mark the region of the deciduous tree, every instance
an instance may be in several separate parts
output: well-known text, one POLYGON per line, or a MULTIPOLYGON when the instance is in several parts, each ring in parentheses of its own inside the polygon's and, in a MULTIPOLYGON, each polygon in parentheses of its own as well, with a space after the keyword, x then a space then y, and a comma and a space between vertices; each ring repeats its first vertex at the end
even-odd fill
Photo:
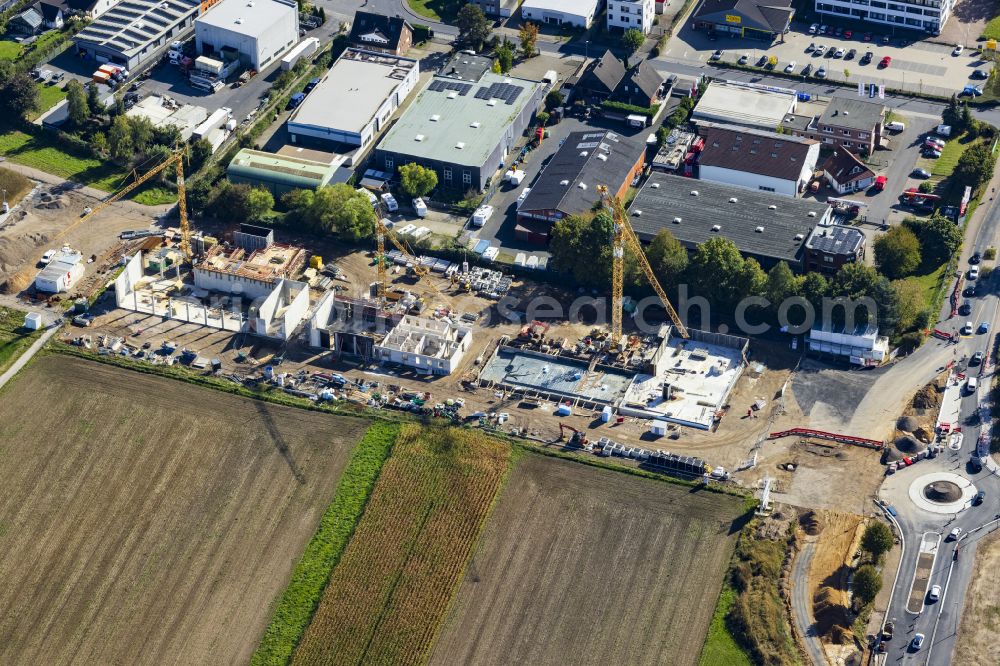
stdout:
POLYGON ((424 167, 416 163, 410 163, 399 167, 398 171, 400 176, 401 187, 410 197, 423 197, 430 193, 438 185, 438 180, 436 172, 432 169, 424 167))
POLYGON ((668 229, 661 229, 645 249, 650 264, 658 279, 665 288, 670 289, 676 288, 681 277, 689 264, 688 252, 668 229))
POLYGON ((90 115, 89 107, 86 95, 79 81, 72 79, 66 84, 67 99, 68 119, 71 128, 78 129, 83 127, 90 115))
POLYGON ((874 600, 882 586, 882 579, 875 567, 870 564, 866 564, 857 569, 854 573, 853 578, 853 590, 855 595, 860 599, 864 605, 874 600))
POLYGON ((629 55, 633 54, 641 48, 644 43, 646 38, 643 32, 634 28, 632 28, 625 31, 622 37, 623 44, 628 51, 629 55))
POLYGON ((4 112, 8 119, 16 119, 38 110, 39 100, 39 93, 34 81, 26 73, 14 73, 0 88, 0 111, 4 112))
POLYGON ((459 11, 456 18, 456 24, 459 30, 458 41, 463 44, 470 46, 476 51, 480 51, 492 32, 491 24, 479 6, 471 3, 466 3, 459 11))
POLYGON ((538 34, 538 26, 534 23, 529 21, 522 24, 519 31, 519 40, 522 57, 526 59, 536 56, 536 45, 538 34))
POLYGON ((888 525, 880 521, 873 521, 866 528, 863 534, 861 544, 863 548, 871 554, 874 560, 878 561, 882 555, 888 552, 892 547, 894 543, 894 538, 891 530, 888 525))
POLYGON ((891 279, 900 279, 913 274, 920 265, 921 261, 921 245, 917 237, 911 230, 904 226, 897 226, 892 228, 875 242, 874 247, 876 264, 881 272, 891 279))

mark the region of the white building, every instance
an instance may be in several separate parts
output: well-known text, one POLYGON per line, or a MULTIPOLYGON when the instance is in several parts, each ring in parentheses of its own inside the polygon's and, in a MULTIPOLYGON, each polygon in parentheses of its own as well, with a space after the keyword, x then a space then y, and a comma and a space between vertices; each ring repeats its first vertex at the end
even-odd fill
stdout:
POLYGON ((34 284, 36 290, 45 293, 57 293, 70 290, 79 280, 85 272, 83 258, 80 253, 63 251, 56 255, 38 274, 35 279, 34 284))
POLYGON ((218 53, 224 48, 230 48, 239 52, 241 61, 250 67, 261 70, 272 64, 299 40, 298 8, 295 0, 222 0, 194 21, 197 50, 199 54, 211 56, 218 53))
POLYGON ((889 2, 882 0, 816 0, 815 7, 818 14, 847 19, 858 20, 862 25, 881 26, 890 26, 924 31, 935 35, 940 34, 951 13, 956 0, 893 0, 889 2))
POLYGON ((772 131, 780 125, 787 115, 795 112, 797 99, 796 90, 740 82, 716 80, 709 83, 693 111, 691 118, 696 124, 704 121, 762 129, 772 131))
POLYGON ((522 19, 550 25, 566 25, 584 28, 589 28, 600 6, 600 0, 525 0, 521 6, 522 19))
POLYGON ((616 28, 622 30, 637 29, 647 35, 652 28, 656 10, 655 0, 608 0, 607 19, 607 27, 609 31, 616 28))
POLYGON ((383 361, 400 364, 411 367, 422 373, 428 374, 447 375, 457 368, 464 354, 470 348, 472 341, 471 330, 444 321, 428 319, 405 315, 381 342, 375 345, 375 355, 383 361))
POLYGON ((767 131, 713 123, 699 123, 699 132, 705 144, 698 156, 698 173, 700 179, 794 197, 804 192, 816 170, 821 144, 815 140, 767 131))
POLYGON ((877 325, 857 325, 853 331, 848 332, 841 326, 837 326, 827 323, 822 326, 811 329, 807 341, 810 350, 817 352, 846 357, 853 365, 876 366, 888 359, 889 345, 888 337, 879 337, 877 325))
POLYGON ((282 279, 275 286, 271 293, 260 303, 251 306, 248 322, 248 332, 263 337, 288 340, 302 321, 310 305, 308 283, 282 279))
POLYGON ((361 154, 365 151, 396 110, 415 88, 419 78, 419 62, 414 59, 348 48, 290 117, 287 124, 292 143, 301 143, 303 138, 358 147, 361 154))

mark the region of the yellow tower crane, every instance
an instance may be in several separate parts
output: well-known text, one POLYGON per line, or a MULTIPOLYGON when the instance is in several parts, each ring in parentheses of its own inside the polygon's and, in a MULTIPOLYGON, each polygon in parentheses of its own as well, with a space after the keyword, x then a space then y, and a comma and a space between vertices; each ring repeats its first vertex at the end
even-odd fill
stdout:
POLYGON ((637 237, 629 222, 627 213, 620 199, 610 194, 607 186, 601 185, 597 187, 601 195, 603 204, 613 216, 614 228, 612 243, 613 262, 612 271, 612 320, 611 349, 617 349, 621 342, 623 334, 622 327, 623 286, 624 278, 624 258, 626 246, 632 251, 648 281, 653 288, 673 323, 678 334, 687 339, 690 335, 656 277, 637 237))
POLYGON ((192 257, 190 242, 190 231, 186 205, 186 198, 183 165, 185 154, 185 149, 178 149, 167 159, 141 175, 135 174, 134 180, 129 184, 123 187, 93 207, 78 220, 61 232, 57 238, 62 237, 78 225, 88 220, 105 208, 122 198, 173 164, 176 169, 177 188, 181 235, 181 251, 189 261, 192 257))
MULTIPOLYGON (((377 297, 380 303, 384 306, 387 301, 386 296, 388 289, 388 279, 385 254, 385 242, 387 238, 412 265, 414 273, 420 280, 430 273, 430 269, 420 264, 413 253, 405 243, 398 239, 392 231, 386 227, 380 216, 376 212, 376 232, 377 250, 376 254, 377 274, 377 297)), ((422 282, 431 288, 439 297, 444 298, 444 296, 428 279, 422 282)))

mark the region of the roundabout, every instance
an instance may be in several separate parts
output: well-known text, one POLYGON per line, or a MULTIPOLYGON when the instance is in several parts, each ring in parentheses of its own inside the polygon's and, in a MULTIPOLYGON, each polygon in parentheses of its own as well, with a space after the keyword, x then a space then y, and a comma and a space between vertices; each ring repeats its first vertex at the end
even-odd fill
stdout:
POLYGON ((911 501, 919 508, 929 512, 941 514, 954 514, 968 507, 977 492, 976 487, 966 478, 958 474, 947 472, 938 472, 923 475, 913 480, 909 487, 908 494, 911 501))

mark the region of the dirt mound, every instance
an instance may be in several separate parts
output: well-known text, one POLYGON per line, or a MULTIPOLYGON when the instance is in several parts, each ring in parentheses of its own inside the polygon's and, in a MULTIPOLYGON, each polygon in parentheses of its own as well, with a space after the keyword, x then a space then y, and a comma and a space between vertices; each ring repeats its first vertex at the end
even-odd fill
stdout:
POLYGON ((884 451, 881 462, 884 465, 893 462, 897 462, 903 459, 904 454, 893 447, 887 447, 884 451))
POLYGON ((963 495, 962 489, 956 484, 946 481, 937 481, 924 488, 924 496, 931 501, 942 503, 948 503, 955 502, 961 499, 963 495))
POLYGON ((30 286, 32 282, 31 274, 26 271, 21 271, 12 275, 0 285, 0 290, 6 294, 19 294, 30 286))
POLYGON ((830 586, 823 586, 815 593, 813 600, 813 610, 818 632, 824 635, 830 635, 834 642, 839 642, 835 638, 844 631, 842 626, 845 621, 845 607, 841 604, 842 594, 830 586))
POLYGON ((800 524, 805 532, 810 535, 817 535, 822 531, 823 526, 819 516, 815 511, 808 511, 800 517, 800 524))
POLYGON ((930 443, 935 437, 932 431, 925 427, 921 427, 914 431, 913 432, 914 436, 922 442, 925 443, 930 443))
POLYGON ((905 435, 896 439, 895 446, 899 451, 905 454, 916 454, 926 449, 926 445, 913 436, 905 435))
POLYGON ((919 422, 914 416, 904 416, 899 418, 897 425, 898 429, 902 431, 912 433, 921 426, 919 422))
POLYGON ((853 641, 853 632, 849 629, 839 624, 835 624, 831 628, 829 633, 831 642, 838 645, 844 645, 853 641))
POLYGON ((913 407, 920 409, 932 409, 940 406, 942 399, 942 392, 936 384, 929 384, 916 393, 912 402, 913 407))

